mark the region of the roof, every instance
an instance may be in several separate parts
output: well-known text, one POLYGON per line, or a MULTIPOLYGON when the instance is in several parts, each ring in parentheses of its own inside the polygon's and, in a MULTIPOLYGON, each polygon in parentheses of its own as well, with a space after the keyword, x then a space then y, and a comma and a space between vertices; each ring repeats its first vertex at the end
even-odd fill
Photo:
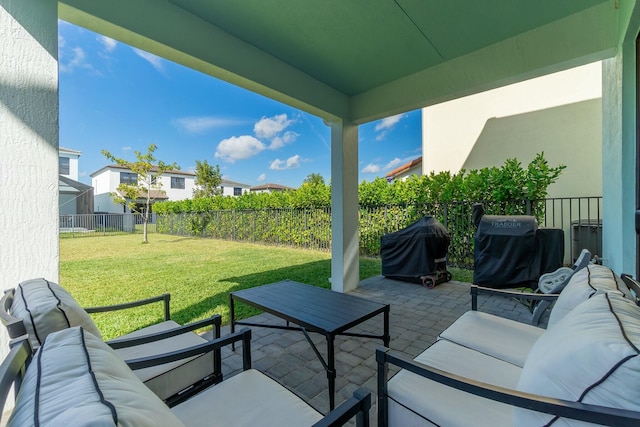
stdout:
MULTIPOLYGON (((115 169, 116 170, 127 171, 131 172, 130 168, 127 168, 118 164, 111 164, 105 166, 94 172, 90 174, 90 178, 96 176, 107 170, 111 170, 115 169)), ((180 170, 172 169, 164 172, 164 174, 175 175, 180 175, 196 177, 196 173, 180 170)), ((159 168, 154 167, 150 170, 153 172, 157 172, 159 168)))
POLYGON ((635 2, 623 0, 485 0, 427 1, 405 0, 371 0, 363 1, 325 0, 321 2, 266 0, 220 1, 201 0, 131 1, 118 0, 109 3, 81 0, 58 0, 59 18, 99 33, 326 119, 347 118, 351 123, 359 124, 614 56, 624 38, 635 2))
POLYGON ((60 146, 59 147, 58 151, 62 153, 78 155, 78 156, 82 154, 82 152, 80 151, 67 148, 60 146))
POLYGON ((220 185, 223 186, 229 187, 231 186, 235 187, 250 188, 250 186, 251 185, 238 182, 222 179, 220 185))
POLYGON ((411 161, 400 166, 386 174, 386 177, 394 177, 417 166, 422 164, 422 156, 419 157, 411 161))
POLYGON ((280 184, 270 183, 265 183, 267 184, 263 184, 256 186, 254 186, 249 189, 252 191, 269 190, 284 191, 289 190, 293 190, 294 188, 286 186, 280 184))

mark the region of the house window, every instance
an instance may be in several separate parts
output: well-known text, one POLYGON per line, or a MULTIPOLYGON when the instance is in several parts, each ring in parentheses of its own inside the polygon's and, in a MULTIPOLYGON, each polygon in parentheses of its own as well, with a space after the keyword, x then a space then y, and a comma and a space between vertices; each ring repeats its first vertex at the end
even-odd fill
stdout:
POLYGON ((242 195, 242 188, 236 187, 234 187, 234 196, 238 196, 242 195))
POLYGON ((69 175, 70 173, 70 159, 67 157, 59 157, 59 174, 62 175, 69 175))
POLYGON ((133 173, 125 172, 120 172, 120 184, 122 184, 137 185, 138 179, 137 174, 133 173))
POLYGON ((178 189, 184 189, 185 187, 185 178, 183 177, 171 177, 171 188, 178 189))

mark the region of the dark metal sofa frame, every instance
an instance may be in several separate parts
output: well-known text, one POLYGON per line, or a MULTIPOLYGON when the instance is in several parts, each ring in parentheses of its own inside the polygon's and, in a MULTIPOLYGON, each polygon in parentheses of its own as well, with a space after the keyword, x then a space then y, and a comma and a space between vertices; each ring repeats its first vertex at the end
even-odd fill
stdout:
MULTIPOLYGON (((208 342, 180 350, 159 355, 131 360, 126 363, 134 370, 166 363, 214 351, 220 351, 222 347, 242 341, 242 354, 243 372, 251 368, 251 329, 243 328, 242 330, 208 342)), ((25 336, 12 341, 10 352, 0 366, 0 416, 10 390, 13 386, 16 398, 32 356, 32 352, 28 340, 25 336)), ((371 408, 371 392, 363 388, 358 388, 352 396, 313 425, 313 427, 334 427, 343 426, 355 417, 355 423, 357 427, 369 427, 369 412, 371 408)), ((250 412, 252 408, 245 408, 250 412)), ((255 424, 259 424, 258 419, 255 424)), ((193 397, 192 393, 189 398, 193 397)))
MULTIPOLYGON (((551 398, 496 386, 473 380, 437 369, 413 360, 399 352, 393 351, 385 347, 379 347, 376 351, 378 404, 378 427, 388 426, 388 377, 389 365, 393 365, 447 386, 455 388, 470 394, 514 406, 567 418, 604 425, 629 426, 640 426, 640 412, 600 406, 551 398)), ((558 298, 559 294, 524 293, 517 291, 502 290, 471 285, 472 305, 472 310, 477 310, 478 303, 477 299, 480 294, 530 299, 541 301, 553 301, 558 298)), ((636 299, 636 303, 640 306, 640 282, 623 273, 622 278, 629 288, 636 299)))

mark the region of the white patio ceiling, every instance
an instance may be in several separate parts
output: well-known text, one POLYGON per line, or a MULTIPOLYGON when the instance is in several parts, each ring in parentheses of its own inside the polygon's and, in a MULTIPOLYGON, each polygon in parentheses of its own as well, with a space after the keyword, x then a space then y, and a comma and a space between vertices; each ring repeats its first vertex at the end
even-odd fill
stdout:
POLYGON ((243 0, 239 1, 185 0, 61 0, 58 5, 60 18, 278 100, 330 120, 338 118, 358 124, 543 74, 612 56, 624 33, 633 2, 614 0, 449 0, 243 0))

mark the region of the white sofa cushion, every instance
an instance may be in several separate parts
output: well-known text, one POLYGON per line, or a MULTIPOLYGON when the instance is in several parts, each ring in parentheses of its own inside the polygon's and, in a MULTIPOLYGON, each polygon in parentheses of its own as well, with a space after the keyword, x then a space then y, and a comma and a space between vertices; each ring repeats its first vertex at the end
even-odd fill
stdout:
MULTIPOLYGON (((214 366, 213 351, 201 355, 147 368, 135 370, 134 373, 155 393, 162 399, 165 400, 173 395, 212 374, 214 366)), ((116 354, 123 360, 127 360, 161 354, 208 342, 203 338, 192 332, 188 332, 165 339, 115 350, 116 354)), ((152 325, 118 338, 118 339, 135 337, 139 337, 180 327, 178 323, 171 321, 166 321, 159 324, 152 325)))
MULTIPOLYGON (((512 410, 510 406, 479 397, 451 388, 405 370, 400 370, 388 383, 389 425, 394 426, 442 425, 466 427, 471 426, 499 426, 510 425, 513 420, 512 410)), ((521 369, 514 365, 445 340, 439 340, 413 360, 439 369, 475 380, 513 389, 517 384, 521 369)))
POLYGON ((183 426, 166 405, 137 378, 124 362, 100 339, 78 327, 74 327, 51 333, 37 352, 28 368, 16 401, 16 405, 7 425, 12 426, 38 425, 43 426, 161 426, 183 426))
POLYGON ((472 310, 465 313, 440 334, 440 338, 456 343, 520 367, 524 366, 525 361, 530 350, 538 338, 544 333, 544 329, 479 311, 472 310))
MULTIPOLYGON (((518 385, 518 390, 572 401, 640 411, 640 309, 635 303, 615 292, 597 294, 579 305, 542 336, 534 345, 523 368, 518 385)), ((516 409, 514 413, 516 425, 545 425, 555 417, 551 415, 516 409)), ((552 425, 583 425, 578 422, 566 419, 559 419, 552 425)))
POLYGON ((258 371, 252 369, 243 372, 201 392, 197 395, 171 409, 174 414, 187 426, 201 426, 212 425, 212 420, 215 420, 215 425, 240 427, 245 426, 277 427, 284 426, 310 426, 321 419, 322 415, 281 385, 258 371))
POLYGON ((38 348, 50 333, 71 327, 80 326, 100 338, 100 332, 91 318, 67 291, 57 284, 41 278, 25 281, 19 284, 15 291, 14 298, 11 309, 11 315, 23 320, 31 345, 34 350, 38 348))
POLYGON ((550 314, 547 329, 551 328, 561 319, 581 303, 599 292, 618 292, 624 295, 629 295, 629 290, 620 277, 607 267, 600 265, 591 264, 576 272, 570 280, 566 287, 561 292, 550 314))

